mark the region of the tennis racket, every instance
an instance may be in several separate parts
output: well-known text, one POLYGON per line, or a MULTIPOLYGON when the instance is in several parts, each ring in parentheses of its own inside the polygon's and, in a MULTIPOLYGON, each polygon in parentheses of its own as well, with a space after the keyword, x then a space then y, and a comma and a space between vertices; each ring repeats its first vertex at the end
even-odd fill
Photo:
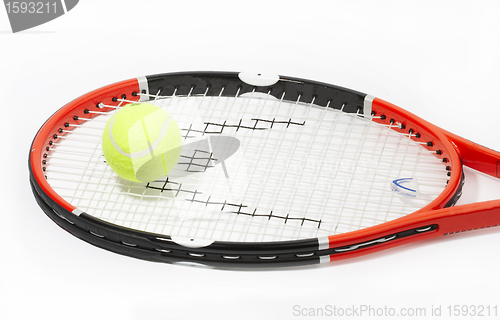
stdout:
POLYGON ((164 74, 135 78, 104 87, 83 95, 64 106, 48 119, 35 136, 29 155, 30 182, 36 200, 45 213, 61 227, 77 237, 94 245, 120 254, 153 261, 174 262, 187 261, 216 266, 281 266, 311 264, 355 257, 416 241, 497 226, 500 221, 500 200, 489 201, 453 207, 460 197, 464 180, 462 164, 500 179, 500 154, 441 129, 396 106, 375 97, 329 84, 289 77, 231 72, 190 72, 164 74), (165 109, 178 123, 183 139, 181 156, 175 168, 164 178, 147 183, 135 183, 119 178, 106 163, 101 148, 102 132, 109 118, 125 104, 146 100, 165 109))

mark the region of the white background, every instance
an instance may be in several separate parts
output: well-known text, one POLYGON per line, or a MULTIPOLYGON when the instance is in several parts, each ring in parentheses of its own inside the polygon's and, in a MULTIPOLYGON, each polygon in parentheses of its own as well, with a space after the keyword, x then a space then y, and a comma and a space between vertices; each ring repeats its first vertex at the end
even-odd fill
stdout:
MULTIPOLYGON (((138 76, 166 72, 200 70, 251 71, 300 77, 332 83, 372 94, 398 105, 448 130, 500 151, 500 1, 221 1, 85 0, 59 19, 17 34, 12 34, 5 10, 0 9, 1 176, 0 245, 0 319, 305 319, 293 308, 354 307, 365 305, 375 308, 427 308, 427 318, 431 319, 431 308, 441 306, 444 319, 449 305, 500 306, 498 290, 500 286, 500 228, 472 232, 413 244, 360 258, 313 267, 279 270, 233 271, 146 262, 108 252, 78 240, 55 225, 36 204, 29 186, 27 161, 30 144, 38 129, 51 114, 66 103, 84 93, 113 82, 138 76)), ((496 181, 468 170, 466 188, 462 203, 499 197, 500 189, 496 181)), ((363 318, 380 318, 364 314, 363 318)))

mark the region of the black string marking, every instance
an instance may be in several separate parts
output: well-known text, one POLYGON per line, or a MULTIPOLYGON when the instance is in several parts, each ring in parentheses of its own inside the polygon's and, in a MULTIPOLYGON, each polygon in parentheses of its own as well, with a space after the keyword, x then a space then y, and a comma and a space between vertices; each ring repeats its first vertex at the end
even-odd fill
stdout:
POLYGON ((237 124, 228 124, 226 120, 223 124, 217 123, 205 122, 205 128, 202 134, 222 134, 225 128, 236 128, 236 132, 241 129, 256 130, 267 130, 272 129, 274 125, 279 124, 286 124, 286 129, 292 125, 303 126, 305 125, 305 120, 301 123, 292 121, 292 118, 284 121, 277 121, 275 118, 270 120, 254 118, 250 120, 255 121, 254 126, 248 126, 242 125, 243 119, 240 119, 237 124), (259 126, 260 122, 264 124, 264 126, 259 126))
POLYGON ((267 218, 269 221, 271 218, 278 219, 282 219, 285 224, 289 221, 301 221, 301 226, 303 226, 305 222, 310 222, 317 223, 317 228, 319 229, 322 221, 303 217, 290 217, 289 213, 285 216, 275 215, 272 210, 268 213, 257 213, 257 208, 255 208, 250 212, 243 211, 244 209, 248 209, 249 207, 243 204, 229 203, 226 201, 223 202, 211 201, 211 197, 209 197, 205 200, 199 199, 195 199, 196 194, 193 194, 193 197, 190 199, 186 199, 187 201, 205 204, 205 206, 212 205, 221 205, 221 211, 232 213, 239 215, 243 215, 247 216, 267 218), (230 208, 234 208, 236 210, 231 210, 230 208))
POLYGON ((266 218, 270 220, 270 218, 283 220, 285 224, 290 221, 300 221, 302 227, 305 222, 309 222, 316 223, 319 230, 322 221, 303 217, 290 217, 290 215, 282 216, 274 214, 272 210, 268 213, 257 213, 258 209, 248 210, 249 206, 243 204, 231 203, 225 201, 221 202, 212 200, 211 196, 209 196, 205 199, 196 199, 197 195, 202 195, 203 193, 196 190, 187 190, 182 188, 182 184, 171 180, 167 177, 161 187, 154 186, 151 182, 147 183, 146 188, 149 189, 159 190, 160 192, 169 191, 174 193, 176 197, 183 193, 192 195, 192 197, 186 198, 186 201, 205 204, 205 206, 213 205, 220 206, 220 210, 229 213, 246 216, 266 218))
MULTIPOLYGON (((226 201, 222 202, 210 201, 211 197, 210 195, 206 200, 196 199, 194 199, 194 195, 192 199, 185 199, 190 202, 202 203, 206 205, 204 206, 213 205, 222 205, 221 210, 222 212, 226 205, 229 206, 237 206, 239 205, 227 203, 226 201)), ((197 193, 200 194, 202 193, 197 193)))
POLYGON ((203 193, 196 191, 198 190, 192 190, 182 189, 182 183, 178 183, 173 181, 170 181, 168 177, 167 178, 161 187, 157 187, 152 185, 150 181, 145 187, 147 189, 159 190, 162 194, 165 191, 170 191, 175 193, 175 197, 177 197, 181 192, 191 194, 193 194, 193 199, 196 194, 201 194, 203 193), (175 187, 172 185, 176 185, 175 187), (166 186, 169 185, 168 187, 166 186))
POLYGON ((239 205, 233 204, 227 204, 229 205, 237 207, 239 209, 236 211, 230 211, 239 215, 245 215, 255 217, 261 217, 268 218, 269 221, 272 218, 278 219, 282 219, 283 220, 285 224, 289 221, 301 221, 301 226, 303 226, 304 222, 311 222, 316 223, 319 225, 316 227, 320 228, 321 220, 317 220, 303 217, 290 217, 289 213, 286 216, 282 216, 274 214, 272 210, 268 213, 257 213, 257 209, 254 209, 252 213, 242 211, 242 208, 247 208, 247 206, 240 204, 239 205))
POLYGON ((195 136, 189 136, 190 132, 198 132, 203 134, 203 131, 196 130, 192 129, 192 124, 191 124, 188 129, 181 129, 181 131, 187 131, 185 135, 181 136, 185 139, 191 138, 195 138, 195 136))
POLYGON ((276 121, 275 117, 273 120, 257 119, 253 119, 251 120, 256 121, 255 126, 256 126, 259 121, 267 123, 271 123, 270 124, 269 130, 270 129, 272 128, 274 124, 286 124, 287 126, 286 125, 287 129, 290 125, 294 125, 303 126, 305 125, 305 121, 301 122, 303 123, 293 122, 291 118, 287 121, 276 121))
POLYGON ((192 156, 181 155, 180 158, 189 159, 187 163, 179 160, 178 165, 187 165, 185 171, 190 172, 205 172, 209 168, 214 167, 214 163, 218 159, 213 158, 213 154, 203 150, 195 149, 192 156), (202 156, 196 156, 201 152, 202 156))

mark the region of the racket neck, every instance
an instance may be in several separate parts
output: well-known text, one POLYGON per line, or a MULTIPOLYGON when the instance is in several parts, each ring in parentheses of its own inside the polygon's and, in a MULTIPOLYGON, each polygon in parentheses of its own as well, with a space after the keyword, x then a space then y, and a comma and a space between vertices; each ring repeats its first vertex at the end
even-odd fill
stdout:
POLYGON ((463 165, 489 175, 496 178, 500 178, 500 153, 496 151, 470 141, 452 133, 443 130, 443 133, 456 148, 460 155, 463 165))

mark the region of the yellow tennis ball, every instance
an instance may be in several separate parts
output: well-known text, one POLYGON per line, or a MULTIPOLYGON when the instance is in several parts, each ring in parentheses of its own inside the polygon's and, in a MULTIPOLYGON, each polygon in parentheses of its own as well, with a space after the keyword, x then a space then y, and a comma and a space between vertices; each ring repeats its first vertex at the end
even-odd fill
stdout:
POLYGON ((166 175, 177 163, 180 156, 181 146, 181 135, 178 125, 166 111, 154 105, 147 103, 132 103, 121 108, 107 123, 103 133, 102 148, 107 163, 120 177, 135 182, 147 182, 156 180, 166 175))

